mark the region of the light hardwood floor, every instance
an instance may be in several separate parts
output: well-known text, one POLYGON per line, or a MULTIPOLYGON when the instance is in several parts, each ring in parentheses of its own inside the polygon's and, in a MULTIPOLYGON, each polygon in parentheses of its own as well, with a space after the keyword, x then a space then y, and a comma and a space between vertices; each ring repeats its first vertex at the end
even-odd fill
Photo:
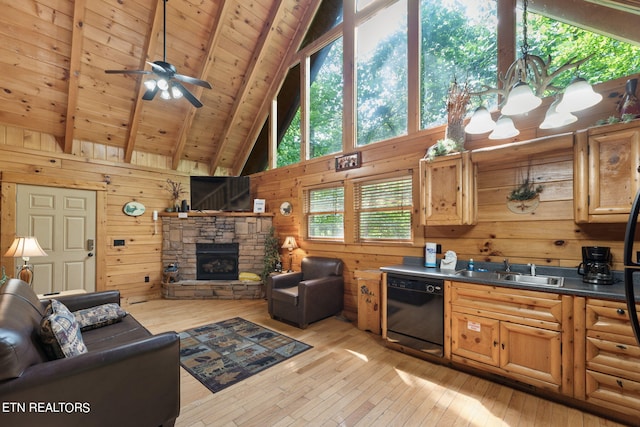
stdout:
POLYGON ((185 371, 181 369, 181 411, 176 426, 495 426, 615 426, 619 424, 439 365, 433 364, 386 348, 380 337, 360 330, 353 324, 338 318, 329 318, 313 324, 304 330, 270 319, 265 300, 238 300, 234 301, 204 300, 183 301, 169 300, 154 300, 124 307, 153 333, 169 330, 181 331, 193 327, 238 316, 309 344, 315 347, 217 393, 213 394, 185 371))

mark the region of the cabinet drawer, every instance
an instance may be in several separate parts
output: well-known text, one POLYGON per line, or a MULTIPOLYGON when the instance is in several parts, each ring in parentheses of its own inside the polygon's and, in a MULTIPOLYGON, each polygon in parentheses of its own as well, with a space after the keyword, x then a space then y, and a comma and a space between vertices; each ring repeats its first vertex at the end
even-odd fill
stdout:
POLYGON ((586 357, 587 369, 601 372, 629 379, 640 382, 640 347, 629 343, 614 342, 593 337, 587 337, 586 346, 586 357))
POLYGON ((488 285, 481 285, 459 282, 453 282, 451 296, 452 310, 473 314, 491 313, 486 316, 501 320, 505 320, 553 330, 560 330, 562 319, 562 300, 559 294, 500 287, 488 285))
MULTIPOLYGON (((592 299, 588 299, 586 307, 586 329, 589 331, 597 331, 621 335, 629 337, 633 337, 633 331, 630 322, 626 304, 623 302, 592 299)), ((640 310, 640 305, 636 305, 637 309, 640 310)))
POLYGON ((636 417, 636 419, 640 418, 640 383, 615 376, 587 370, 586 375, 586 400, 591 403, 612 409, 616 411, 636 417))

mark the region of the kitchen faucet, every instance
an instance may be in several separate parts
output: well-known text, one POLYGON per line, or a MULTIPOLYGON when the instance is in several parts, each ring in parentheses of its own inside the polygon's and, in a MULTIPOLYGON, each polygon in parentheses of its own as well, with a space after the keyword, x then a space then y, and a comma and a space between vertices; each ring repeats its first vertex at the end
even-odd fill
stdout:
POLYGON ((528 263, 530 264, 526 264, 530 267, 530 274, 531 276, 535 276, 536 274, 536 265, 533 263, 528 263))
POLYGON ((503 261, 504 265, 504 271, 509 272, 511 272, 511 268, 509 262, 509 261, 506 257, 503 261))

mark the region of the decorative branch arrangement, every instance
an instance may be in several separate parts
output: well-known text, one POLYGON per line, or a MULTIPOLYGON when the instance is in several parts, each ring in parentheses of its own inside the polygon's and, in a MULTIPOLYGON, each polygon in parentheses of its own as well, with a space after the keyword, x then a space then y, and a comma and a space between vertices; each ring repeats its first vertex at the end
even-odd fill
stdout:
POLYGON ((167 179, 166 189, 170 193, 173 204, 173 208, 177 203, 177 202, 181 197, 182 195, 188 192, 182 188, 182 183, 174 181, 170 179, 167 179))
POLYGON ((438 141, 428 149, 425 158, 432 160, 436 157, 452 153, 459 152, 464 150, 465 133, 463 123, 470 97, 470 91, 467 83, 459 84, 455 78, 448 89, 447 110, 448 115, 447 120, 447 126, 444 139, 438 141))

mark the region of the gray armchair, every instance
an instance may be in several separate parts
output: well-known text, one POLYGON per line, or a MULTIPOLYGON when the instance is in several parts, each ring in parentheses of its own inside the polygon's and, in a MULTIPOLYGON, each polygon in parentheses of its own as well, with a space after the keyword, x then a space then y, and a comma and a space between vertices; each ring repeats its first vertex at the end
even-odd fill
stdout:
POLYGON ((304 258, 302 262, 301 272, 294 272, 277 275, 270 278, 267 287, 268 310, 271 318, 291 322, 303 329, 311 323, 339 313, 343 310, 344 294, 343 263, 338 259, 312 256, 304 258))

